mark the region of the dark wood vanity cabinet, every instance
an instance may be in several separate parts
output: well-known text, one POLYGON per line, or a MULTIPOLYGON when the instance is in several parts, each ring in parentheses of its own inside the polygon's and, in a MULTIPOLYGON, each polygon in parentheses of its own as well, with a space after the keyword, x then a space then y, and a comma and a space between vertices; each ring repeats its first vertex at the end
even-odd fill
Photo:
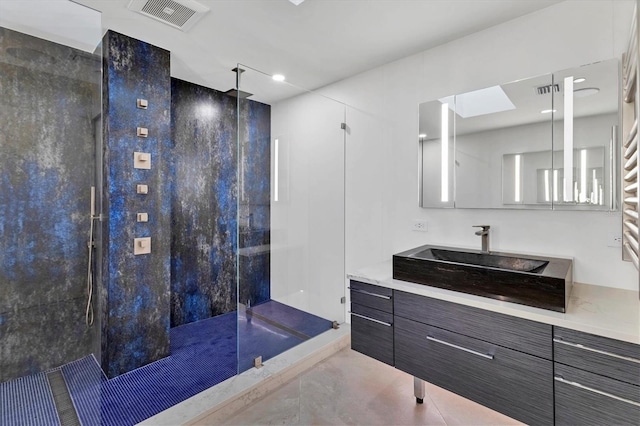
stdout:
POLYGON ((640 425, 640 346, 559 327, 554 327, 554 369, 556 425, 640 425))
POLYGON ((640 425, 640 345, 624 342, 463 305, 351 280, 352 349, 391 365, 416 377, 451 391, 528 424, 535 425, 553 424, 562 425, 640 425))
POLYGON ((394 291, 395 366, 399 369, 526 423, 534 425, 553 424, 553 392, 552 327, 547 325, 457 304, 402 292, 394 291))
POLYGON ((387 288, 354 281, 350 281, 351 312, 351 345, 352 349, 390 365, 394 366, 394 336, 392 290, 387 288))

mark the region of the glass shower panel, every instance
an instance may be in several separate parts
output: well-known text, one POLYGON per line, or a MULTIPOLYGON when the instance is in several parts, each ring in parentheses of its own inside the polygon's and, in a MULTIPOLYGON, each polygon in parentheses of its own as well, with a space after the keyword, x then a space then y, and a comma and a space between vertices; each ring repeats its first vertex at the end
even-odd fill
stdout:
POLYGON ((344 322, 344 215, 344 167, 345 161, 344 136, 345 107, 342 103, 282 81, 276 81, 270 75, 240 64, 238 122, 238 340, 239 372, 252 368, 257 357, 265 361, 292 347, 331 329, 334 322, 344 322))

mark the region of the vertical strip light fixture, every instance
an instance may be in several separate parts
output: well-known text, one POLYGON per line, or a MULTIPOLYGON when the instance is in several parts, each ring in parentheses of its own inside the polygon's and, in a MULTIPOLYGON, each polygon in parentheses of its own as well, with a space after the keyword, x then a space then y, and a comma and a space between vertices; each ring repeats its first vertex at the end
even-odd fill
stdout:
POLYGON ((564 202, 570 202, 574 201, 573 163, 573 107, 574 77, 570 76, 564 79, 564 202))
POLYGON ((448 180, 449 174, 448 166, 449 158, 448 160, 449 148, 449 107, 448 103, 443 103, 441 106, 441 202, 449 202, 449 184, 448 180))
POLYGON ((545 169, 544 172, 544 184, 545 202, 550 202, 550 173, 549 169, 545 169))
POLYGON ((553 201, 556 202, 558 201, 558 171, 559 170, 555 169, 553 171, 553 201))
POLYGON ((274 201, 278 201, 279 197, 279 140, 275 138, 274 145, 274 201))
POLYGON ((587 152, 585 148, 580 151, 581 155, 580 170, 580 190, 579 203, 583 203, 587 201, 587 152))
POLYGON ((515 202, 521 202, 521 176, 520 178, 521 170, 521 154, 516 154, 514 159, 515 163, 515 174, 514 178, 515 194, 515 202))

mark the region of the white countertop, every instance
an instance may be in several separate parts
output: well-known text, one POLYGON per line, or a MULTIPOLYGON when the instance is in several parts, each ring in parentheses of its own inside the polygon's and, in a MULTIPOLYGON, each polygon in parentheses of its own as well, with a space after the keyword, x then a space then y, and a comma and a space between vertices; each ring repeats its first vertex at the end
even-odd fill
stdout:
POLYGON ((390 260, 379 264, 364 268, 346 276, 351 279, 416 294, 514 316, 553 325, 633 343, 640 344, 640 301, 638 291, 634 291, 579 283, 574 283, 566 313, 555 312, 473 295, 392 279, 392 262, 390 260))

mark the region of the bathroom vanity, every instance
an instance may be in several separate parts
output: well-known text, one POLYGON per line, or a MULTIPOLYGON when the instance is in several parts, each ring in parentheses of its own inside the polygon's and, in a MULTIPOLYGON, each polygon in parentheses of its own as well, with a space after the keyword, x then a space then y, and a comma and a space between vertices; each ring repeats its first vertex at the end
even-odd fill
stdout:
POLYGON ((556 312, 394 279, 390 261, 349 274, 352 318, 352 349, 391 365, 414 376, 417 401, 424 399, 424 380, 529 424, 595 424, 640 424, 640 304, 636 292, 575 283, 565 313, 556 312))

